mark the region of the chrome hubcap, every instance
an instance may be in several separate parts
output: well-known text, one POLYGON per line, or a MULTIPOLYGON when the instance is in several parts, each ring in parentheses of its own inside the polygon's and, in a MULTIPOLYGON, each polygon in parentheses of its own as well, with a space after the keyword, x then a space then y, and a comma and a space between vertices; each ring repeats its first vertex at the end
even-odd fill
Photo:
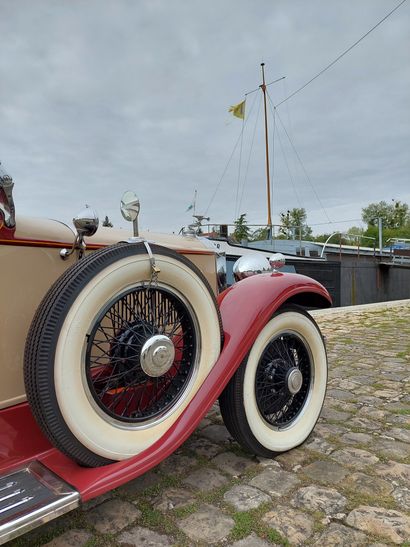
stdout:
POLYGON ((289 370, 289 371, 287 375, 287 387, 290 393, 293 395, 299 392, 302 386, 303 382, 303 377, 301 372, 298 368, 294 367, 289 370))
POLYGON ((171 339, 164 335, 154 335, 145 342, 141 350, 141 367, 146 375, 153 377, 158 377, 164 375, 171 367, 175 358, 175 349, 171 339))

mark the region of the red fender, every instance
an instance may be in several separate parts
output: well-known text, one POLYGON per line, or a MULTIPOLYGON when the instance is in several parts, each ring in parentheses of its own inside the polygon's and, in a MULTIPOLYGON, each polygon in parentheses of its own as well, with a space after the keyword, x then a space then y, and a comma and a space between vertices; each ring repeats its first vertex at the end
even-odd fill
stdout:
POLYGON ((34 422, 27 403, 0 412, 0 422, 5 420, 9 427, 20 430, 25 438, 26 452, 16 455, 16 436, 9 447, 9 461, 22 463, 28 459, 37 459, 78 490, 84 501, 110 490, 146 472, 172 453, 189 437, 222 391, 250 349, 258 334, 279 307, 288 302, 314 307, 329 307, 331 303, 330 296, 324 287, 310 278, 298 274, 277 273, 254 276, 244 280, 223 292, 219 298, 219 302, 225 336, 223 348, 217 361, 207 378, 182 414, 165 435, 153 445, 133 458, 98 468, 90 469, 81 467, 49 445, 34 422), (31 446, 31 454, 26 451, 31 446))

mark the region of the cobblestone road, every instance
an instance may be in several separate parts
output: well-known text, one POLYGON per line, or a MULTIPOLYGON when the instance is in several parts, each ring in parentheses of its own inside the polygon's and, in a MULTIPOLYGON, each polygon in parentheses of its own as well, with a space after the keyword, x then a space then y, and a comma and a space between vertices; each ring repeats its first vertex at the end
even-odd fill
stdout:
POLYGON ((330 369, 330 379, 325 406, 314 432, 304 445, 275 459, 262 461, 244 453, 230 437, 222 423, 218 408, 214 407, 195 434, 173 455, 152 471, 111 493, 95 500, 74 512, 14 542, 19 545, 80 546, 135 546, 208 545, 218 544, 251 547, 271 545, 374 546, 399 544, 410 546, 410 302, 398 306, 333 312, 315 317, 327 338, 330 369))

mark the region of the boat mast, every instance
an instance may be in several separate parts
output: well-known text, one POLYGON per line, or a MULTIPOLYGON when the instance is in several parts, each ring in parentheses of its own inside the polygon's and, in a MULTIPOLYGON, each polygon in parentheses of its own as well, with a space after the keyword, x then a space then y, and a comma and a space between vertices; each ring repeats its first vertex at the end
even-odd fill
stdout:
POLYGON ((271 203, 270 182, 269 159, 268 134, 267 114, 266 93, 266 85, 265 80, 264 67, 265 63, 261 63, 262 75, 262 83, 259 87, 262 89, 264 101, 265 130, 265 135, 266 157, 266 166, 267 188, 267 197, 268 213, 267 222, 270 232, 272 228, 271 211, 271 203))

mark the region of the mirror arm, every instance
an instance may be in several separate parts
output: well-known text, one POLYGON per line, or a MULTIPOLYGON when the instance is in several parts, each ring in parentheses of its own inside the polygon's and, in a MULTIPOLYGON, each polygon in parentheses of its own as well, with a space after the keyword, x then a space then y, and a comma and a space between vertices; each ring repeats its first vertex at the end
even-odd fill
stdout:
POLYGON ((64 248, 60 250, 60 257, 64 260, 68 259, 77 249, 79 252, 78 259, 81 259, 86 249, 86 244, 84 240, 84 236, 81 234, 77 234, 71 249, 64 248))
POLYGON ((133 221, 133 236, 135 237, 139 237, 138 217, 138 215, 133 221))

